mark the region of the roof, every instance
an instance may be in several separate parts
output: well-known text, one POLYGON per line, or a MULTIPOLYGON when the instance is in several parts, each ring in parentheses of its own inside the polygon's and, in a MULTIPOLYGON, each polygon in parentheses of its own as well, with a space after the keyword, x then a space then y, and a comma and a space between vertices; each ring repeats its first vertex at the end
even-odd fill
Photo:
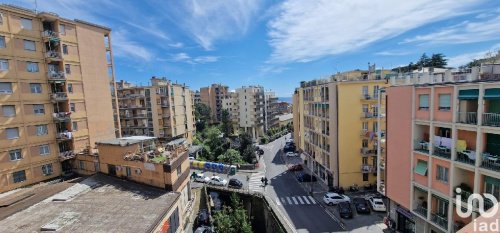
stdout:
POLYGON ((130 137, 125 137, 113 139, 103 140, 95 143, 99 144, 103 144, 116 145, 124 146, 132 144, 135 144, 140 142, 143 141, 156 139, 156 137, 142 136, 128 136, 130 137))
POLYGON ((184 144, 182 143, 186 142, 186 139, 184 138, 179 138, 174 140, 167 142, 169 143, 165 144, 170 146, 184 144))
POLYGON ((1 221, 0 222, 0 232, 39 232, 43 229, 65 232, 150 232, 164 216, 179 197, 180 193, 169 192, 156 188, 127 181, 101 174, 96 174, 47 199, 40 202, 1 221), (63 201, 53 201, 54 199, 63 201))
POLYGON ((293 114, 292 113, 288 113, 288 114, 279 115, 279 117, 278 115, 279 121, 285 121, 289 120, 293 118, 293 114))
POLYGON ((199 145, 193 145, 189 147, 188 150, 189 154, 192 154, 202 150, 203 147, 199 145))

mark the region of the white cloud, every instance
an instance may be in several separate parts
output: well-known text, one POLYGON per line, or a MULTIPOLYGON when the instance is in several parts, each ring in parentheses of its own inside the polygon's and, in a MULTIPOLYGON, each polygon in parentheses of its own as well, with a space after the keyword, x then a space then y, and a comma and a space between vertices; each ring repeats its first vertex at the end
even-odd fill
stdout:
POLYGON ((496 44, 493 46, 488 50, 485 50, 481 51, 462 54, 448 58, 448 66, 454 67, 458 67, 462 65, 464 65, 476 59, 486 58, 488 54, 496 54, 496 52, 500 50, 500 44, 496 44))
POLYGON ((190 64, 201 64, 214 62, 218 61, 219 57, 215 56, 198 56, 193 58, 189 55, 186 53, 179 53, 172 55, 172 56, 170 60, 176 62, 184 62, 190 64))
POLYGON ((270 62, 306 62, 320 58, 324 56, 339 54, 359 49, 379 40, 387 39, 429 23, 458 15, 469 9, 474 4, 478 1, 468 0, 461 1, 449 0, 437 1, 433 0, 411 1, 387 0, 383 1, 361 0, 357 1, 343 0, 332 1, 328 0, 311 1, 307 0, 287 0, 281 6, 281 11, 279 15, 268 23, 268 34, 270 38, 270 45, 273 50, 270 62))
POLYGON ((185 45, 183 43, 179 42, 175 43, 171 43, 167 45, 174 48, 181 48, 185 45))
POLYGON ((496 17, 485 20, 482 16, 481 21, 477 21, 471 22, 469 21, 465 21, 459 24, 446 28, 439 30, 439 31, 424 35, 420 35, 404 40, 404 43, 433 43, 456 44, 480 42, 486 41, 497 40, 500 38, 500 17, 497 12, 496 17))
POLYGON ((402 56, 410 54, 409 52, 405 52, 391 51, 383 51, 375 53, 375 55, 384 56, 402 56))
POLYGON ((214 62, 218 61, 219 57, 213 56, 200 56, 193 59, 193 61, 197 63, 205 63, 214 62))
POLYGON ((125 37, 125 35, 130 34, 126 31, 122 30, 112 31, 113 45, 113 49, 115 57, 131 58, 135 59, 139 58, 145 61, 150 61, 153 55, 149 50, 144 47, 140 46, 138 43, 131 40, 125 37))

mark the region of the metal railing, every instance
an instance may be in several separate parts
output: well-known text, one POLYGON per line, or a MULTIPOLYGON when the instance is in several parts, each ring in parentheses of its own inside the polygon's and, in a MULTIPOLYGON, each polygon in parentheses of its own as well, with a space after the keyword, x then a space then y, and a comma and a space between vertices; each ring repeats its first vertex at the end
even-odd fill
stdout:
POLYGON ((415 140, 414 143, 414 150, 417 151, 422 152, 428 154, 429 154, 430 143, 422 140, 415 140))
POLYGON ((371 112, 362 112, 361 114, 361 118, 372 118, 377 117, 371 112))
POLYGON ((361 94, 360 99, 364 100, 368 100, 377 101, 377 96, 372 95, 368 94, 361 94))
POLYGON ((467 164, 474 165, 475 165, 475 161, 470 159, 469 158, 469 157, 462 153, 461 152, 457 152, 457 154, 456 161, 467 164))
POLYGON ((65 121, 70 119, 71 112, 56 112, 58 113, 53 113, 54 120, 61 121, 65 121))
POLYGON ((362 173, 372 173, 376 172, 376 170, 375 166, 364 164, 360 166, 360 169, 362 173))
POLYGON ((481 167, 494 171, 500 171, 500 157, 492 156, 484 156, 483 154, 483 159, 481 165, 481 167))
POLYGON ((51 100, 56 101, 64 101, 68 99, 67 93, 63 92, 58 92, 50 94, 51 100))
POLYGON ((47 78, 50 80, 48 81, 53 80, 64 80, 66 79, 66 75, 65 72, 61 71, 50 71, 48 72, 47 73, 47 78))
POLYGON ((427 208, 423 208, 425 207, 419 205, 419 206, 416 207, 413 211, 418 214, 424 217, 425 218, 427 218, 427 208))
POLYGON ((500 114, 498 113, 483 113, 483 120, 482 124, 485 126, 489 126, 500 127, 500 114))
POLYGON ((59 35, 60 34, 56 32, 51 30, 46 30, 41 33, 42 37, 58 37, 59 35))
POLYGON ((449 148, 444 147, 440 146, 434 146, 433 155, 444 158, 450 159, 451 157, 451 149, 449 148))
POLYGON ((477 112, 458 112, 458 119, 457 119, 459 123, 470 124, 476 125, 477 123, 477 112))
POLYGON ((59 53, 55 51, 51 50, 47 51, 45 54, 45 58, 56 58, 60 59, 61 58, 59 53))
POLYGON ((68 140, 72 139, 72 133, 70 132, 61 132, 56 134, 56 139, 59 140, 68 140))
POLYGON ((433 222, 442 228, 446 230, 448 229, 448 220, 445 218, 436 214, 431 214, 431 221, 433 222))

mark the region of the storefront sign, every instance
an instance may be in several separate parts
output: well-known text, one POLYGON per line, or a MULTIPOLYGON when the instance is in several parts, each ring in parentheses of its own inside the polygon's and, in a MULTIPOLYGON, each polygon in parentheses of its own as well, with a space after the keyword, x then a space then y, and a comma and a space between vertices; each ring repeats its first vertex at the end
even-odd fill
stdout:
POLYGON ((412 213, 408 210, 400 206, 397 206, 397 207, 396 211, 411 220, 414 221, 414 217, 412 213))

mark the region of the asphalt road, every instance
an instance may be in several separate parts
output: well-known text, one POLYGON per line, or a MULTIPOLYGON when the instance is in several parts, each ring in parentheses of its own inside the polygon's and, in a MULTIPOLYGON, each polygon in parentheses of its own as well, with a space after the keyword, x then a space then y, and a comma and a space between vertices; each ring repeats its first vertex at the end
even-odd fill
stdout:
MULTIPOLYGON (((319 205, 318 200, 314 200, 311 195, 304 190, 293 175, 293 173, 287 172, 287 167, 283 158, 280 149, 285 145, 285 138, 283 137, 266 145, 260 146, 264 151, 264 159, 266 170, 266 176, 270 181, 269 185, 264 189, 265 194, 273 200, 278 206, 283 214, 298 232, 334 232, 343 231, 341 227, 321 205, 319 205)), ((291 137, 288 134, 287 138, 291 137)))

